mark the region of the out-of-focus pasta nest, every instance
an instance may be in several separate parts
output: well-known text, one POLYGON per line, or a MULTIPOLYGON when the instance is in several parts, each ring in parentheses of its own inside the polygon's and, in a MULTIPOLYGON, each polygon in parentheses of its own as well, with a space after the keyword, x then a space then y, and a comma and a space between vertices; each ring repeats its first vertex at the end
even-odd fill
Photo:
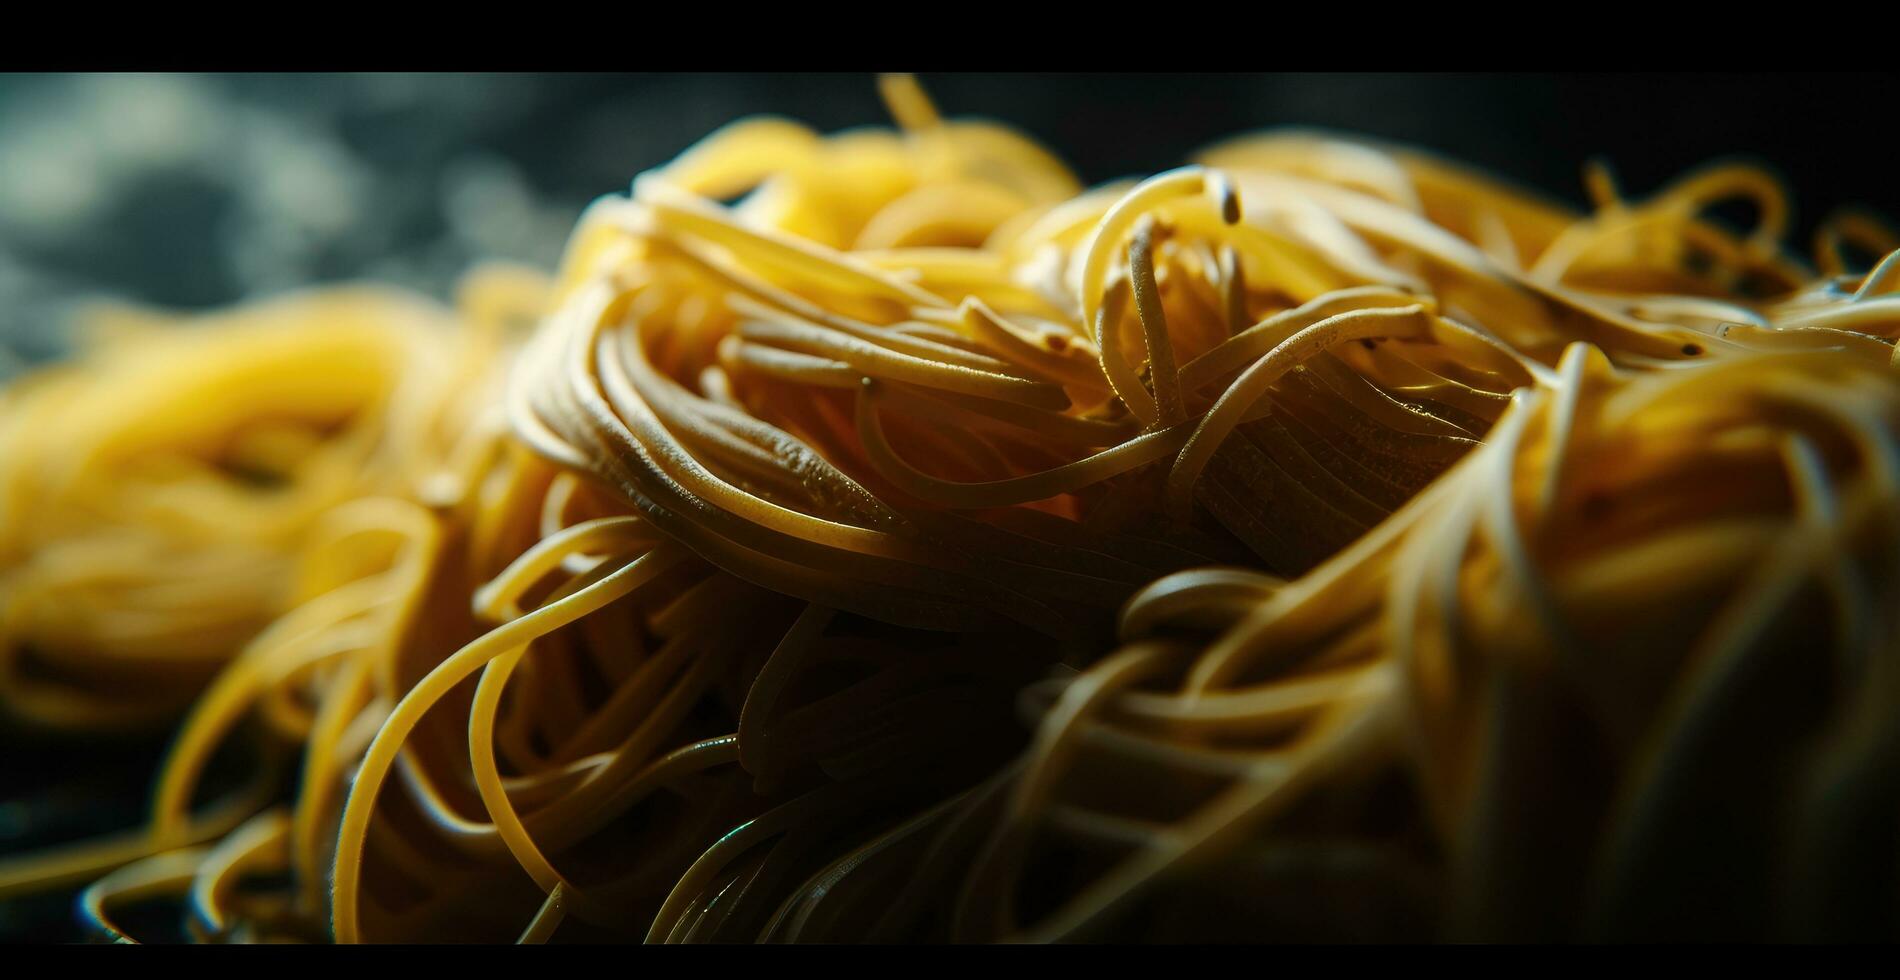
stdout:
POLYGON ((85 884, 80 907, 103 935, 130 939, 129 907, 178 901, 185 934, 201 940, 1040 940, 1892 937, 1900 792, 1900 387, 1895 378, 1900 241, 1862 215, 1824 224, 1814 270, 1782 249, 1787 208, 1777 184, 1748 165, 1715 165, 1639 201, 1590 169, 1594 211, 1580 215, 1417 152, 1309 132, 1238 138, 1176 172, 1087 190, 1047 151, 996 124, 946 121, 902 78, 885 83, 900 128, 821 136, 783 119, 739 121, 585 213, 554 276, 494 267, 470 276, 453 313, 395 293, 355 290, 288 297, 180 328, 127 312, 104 319, 87 354, 0 393, 0 703, 17 724, 73 733, 179 726, 144 828, 0 863, 0 896, 85 884), (1738 196, 1759 213, 1743 234, 1706 215, 1738 196))

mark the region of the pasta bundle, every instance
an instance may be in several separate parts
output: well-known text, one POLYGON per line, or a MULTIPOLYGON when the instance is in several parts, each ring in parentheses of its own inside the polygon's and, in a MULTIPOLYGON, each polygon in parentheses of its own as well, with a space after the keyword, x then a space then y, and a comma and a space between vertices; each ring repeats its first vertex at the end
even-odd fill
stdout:
POLYGON ((418 481, 451 452, 479 407, 495 342, 451 327, 448 314, 418 299, 381 290, 347 289, 288 297, 181 325, 129 313, 102 312, 95 327, 98 343, 74 364, 52 369, 10 389, 0 423, 0 605, 0 683, 9 710, 38 724, 74 729, 135 728, 175 718, 237 647, 275 618, 311 596, 294 577, 299 552, 333 507, 370 495, 418 493, 418 481))
POLYGON ((908 78, 884 83, 899 130, 820 135, 783 119, 739 121, 586 211, 553 278, 493 269, 470 278, 458 317, 384 294, 316 293, 137 338, 138 358, 106 356, 32 377, 0 402, 0 647, 8 667, 0 703, 16 719, 77 730, 181 721, 142 829, 0 863, 0 897, 88 882, 80 906, 104 936, 147 939, 129 909, 182 901, 185 933, 200 941, 1535 938, 1890 933, 1893 864, 1855 850, 1893 814, 1896 510, 1895 253, 1859 274, 1844 253, 1900 246, 1877 224, 1852 215, 1823 227, 1819 276, 1781 249, 1788 207, 1772 179, 1744 164, 1707 168, 1646 201, 1625 201, 1604 168, 1587 172, 1595 213, 1575 214, 1423 154, 1306 132, 1241 138, 1174 172, 1088 190, 1037 145, 997 125, 942 120, 908 78), (1709 215, 1739 197, 1759 215, 1745 234, 1709 215))
POLYGON ((1380 528, 1307 576, 1286 584, 1244 569, 1199 569, 1158 580, 1123 611, 1121 650, 1075 676, 1025 694, 1038 734, 1018 767, 944 818, 988 829, 938 834, 938 860, 972 865, 949 916, 962 939, 1197 938, 1473 939, 1877 937, 1891 929, 1892 835, 1900 752, 1893 677, 1900 509, 1895 509, 1900 392, 1886 366, 1835 352, 1744 356, 1685 372, 1620 374, 1593 347, 1572 346, 1553 386, 1522 390, 1482 446, 1380 528))

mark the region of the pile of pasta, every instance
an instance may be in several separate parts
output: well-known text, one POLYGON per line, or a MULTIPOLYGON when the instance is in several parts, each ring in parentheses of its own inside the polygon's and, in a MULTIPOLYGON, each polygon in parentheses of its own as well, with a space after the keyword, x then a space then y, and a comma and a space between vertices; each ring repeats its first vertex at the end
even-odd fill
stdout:
POLYGON ((0 405, 0 704, 14 723, 69 732, 175 729, 144 827, 0 861, 0 898, 67 886, 100 937, 216 941, 1037 941, 1892 938, 1900 911, 1900 377, 1900 240, 1859 214, 1824 223, 1814 269, 1782 248, 1789 208, 1777 184, 1752 165, 1718 164, 1635 201, 1598 165, 1585 173, 1595 209, 1582 215, 1416 151, 1303 131, 1240 138, 1161 176, 1085 189, 1057 158, 1006 127, 941 118, 911 79, 882 83, 899 128, 822 136, 784 119, 741 120, 585 211, 553 276, 500 267, 471 274, 453 312, 389 292, 319 291, 177 326, 116 313, 98 350, 15 384, 0 405), (1712 215, 1739 198, 1756 213, 1745 231, 1712 215))

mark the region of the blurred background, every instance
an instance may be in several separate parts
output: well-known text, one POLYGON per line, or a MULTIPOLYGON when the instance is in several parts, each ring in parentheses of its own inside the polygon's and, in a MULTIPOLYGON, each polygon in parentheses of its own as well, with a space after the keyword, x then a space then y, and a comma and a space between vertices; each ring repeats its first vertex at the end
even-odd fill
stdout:
MULTIPOLYGON (((305 284, 363 277, 421 288, 439 296, 474 258, 503 258, 551 266, 580 208, 733 118, 753 113, 784 113, 825 131, 888 122, 870 74, 757 75, 16 75, 0 77, 0 376, 63 350, 63 327, 76 301, 103 296, 183 309, 204 308, 305 284)), ((1749 155, 1778 169, 1794 192, 1801 250, 1814 223, 1845 203, 1900 215, 1900 196, 1877 113, 1900 97, 1900 75, 1063 75, 923 73, 922 80, 946 114, 999 118, 1039 138, 1091 182, 1164 170, 1213 140, 1248 130, 1286 125, 1318 126, 1413 142, 1581 206, 1579 166, 1593 154, 1612 162, 1628 194, 1643 197, 1689 167, 1720 156, 1749 155)))

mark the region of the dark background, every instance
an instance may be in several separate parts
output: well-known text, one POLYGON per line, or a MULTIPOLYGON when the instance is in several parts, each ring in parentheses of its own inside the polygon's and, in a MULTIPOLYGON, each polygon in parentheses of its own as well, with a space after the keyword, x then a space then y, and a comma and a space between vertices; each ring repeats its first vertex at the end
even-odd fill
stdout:
MULTIPOLYGON (((442 293, 469 261, 486 255, 550 265, 580 208, 737 115, 786 114, 825 130, 888 122, 869 75, 25 75, 0 78, 0 351, 0 368, 58 353, 73 301, 102 294, 176 307, 204 307, 313 282, 364 276, 442 293)), ((1849 202, 1900 214, 1882 114, 1900 101, 1897 75, 1064 75, 924 73, 925 84, 946 114, 1001 118, 1042 140, 1091 182, 1166 169, 1215 139, 1281 124, 1322 126, 1419 144, 1580 205, 1579 165, 1599 153, 1615 165, 1627 194, 1644 196, 1688 168, 1717 157, 1745 154, 1775 166, 1794 191, 1799 246, 1826 213, 1849 202)))
MULTIPOLYGON (((736 116, 786 114, 826 131, 888 121, 870 75, 481 75, 0 76, 0 376, 63 350, 63 324, 77 302, 100 295, 194 309, 317 282, 368 276, 441 294, 472 259, 497 256, 551 266, 579 209, 736 116)), ((1245 131, 1283 125, 1320 126, 1418 144, 1581 206, 1579 165, 1598 154, 1614 164, 1626 193, 1644 197, 1686 169, 1720 156, 1745 155, 1773 165, 1791 186, 1802 252, 1816 220, 1848 203, 1900 217, 1900 192, 1884 118, 1900 100, 1900 76, 1565 75, 925 75, 922 80, 946 115, 983 115, 1014 124, 1043 142, 1091 182, 1167 169, 1210 142, 1245 131)), ((82 748, 0 728, 0 855, 136 823, 163 740, 82 748)), ((74 939, 69 894, 0 905, 0 939, 74 939)))

